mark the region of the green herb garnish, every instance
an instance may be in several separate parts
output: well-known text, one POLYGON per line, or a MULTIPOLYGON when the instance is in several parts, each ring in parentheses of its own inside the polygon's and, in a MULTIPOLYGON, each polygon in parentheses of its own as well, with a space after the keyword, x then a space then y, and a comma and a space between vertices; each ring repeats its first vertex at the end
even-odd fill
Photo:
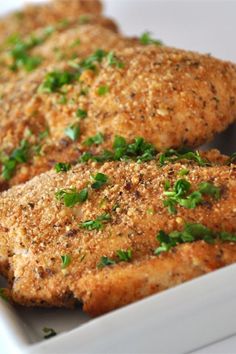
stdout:
POLYGON ((89 189, 85 188, 78 192, 76 188, 70 188, 68 189, 64 189, 60 190, 55 193, 56 199, 60 201, 63 201, 64 205, 68 207, 72 207, 79 203, 81 203, 85 202, 88 198, 88 190, 89 189))
POLYGON ((113 51, 112 51, 108 53, 107 56, 108 65, 113 66, 114 66, 120 69, 124 68, 124 63, 119 60, 116 56, 113 51))
POLYGON ((164 43, 160 40, 158 40, 151 38, 151 36, 150 32, 146 32, 142 34, 140 38, 140 43, 143 45, 147 45, 154 44, 158 46, 164 45, 162 44, 164 43))
POLYGON ((228 164, 234 163, 236 160, 236 152, 234 152, 230 157, 228 160, 228 164))
POLYGON ((99 145, 103 143, 104 141, 104 135, 101 133, 97 133, 97 134, 93 136, 88 138, 84 141, 84 145, 88 146, 95 145, 99 145))
POLYGON ((71 164, 69 163, 57 162, 59 163, 56 163, 54 167, 57 173, 62 172, 66 172, 70 170, 71 168, 71 164))
POLYGON ((165 165, 167 163, 173 163, 177 161, 184 160, 188 160, 196 162, 198 165, 203 166, 211 166, 210 162, 206 160, 201 157, 198 151, 192 151, 187 149, 177 150, 172 149, 168 149, 163 153, 159 155, 159 161, 161 166, 165 165))
POLYGON ((64 269, 68 267, 70 265, 71 261, 71 257, 68 255, 62 255, 61 258, 62 264, 61 268, 64 269))
POLYGON ((100 96, 102 96, 108 93, 109 91, 109 87, 107 85, 103 85, 99 87, 97 91, 97 94, 100 96))
POLYGON ((80 127, 78 123, 74 123, 74 124, 68 126, 65 130, 65 135, 69 137, 72 141, 76 141, 79 138, 80 134, 80 127))
POLYGON ((92 176, 92 177, 94 181, 94 183, 92 183, 91 187, 94 189, 98 189, 105 185, 108 181, 108 177, 104 174, 102 173, 98 173, 94 176, 92 176))
POLYGON ((98 264, 97 263, 97 268, 103 268, 107 266, 110 266, 116 264, 116 262, 110 258, 106 256, 102 256, 98 264))
POLYGON ((214 231, 201 224, 195 223, 186 223, 182 231, 173 231, 167 234, 162 230, 157 234, 157 239, 161 245, 155 249, 155 254, 157 255, 168 251, 179 244, 189 242, 193 242, 198 240, 202 240, 211 244, 216 242, 214 241, 231 242, 236 242, 236 235, 224 231, 220 232, 214 231))
POLYGON ((2 175, 3 179, 8 180, 10 180, 13 176, 15 172, 17 165, 27 162, 27 161, 29 157, 29 151, 30 145, 28 141, 26 140, 22 140, 19 147, 14 150, 13 151, 9 157, 5 158, 3 158, 2 165, 2 175))
POLYGON ((204 195, 209 195, 216 199, 217 201, 220 198, 221 192, 220 188, 209 182, 203 182, 199 184, 198 188, 199 192, 203 194, 204 195))
POLYGON ((112 151, 108 150, 104 150, 100 155, 94 155, 90 152, 84 153, 79 160, 79 162, 86 162, 90 160, 98 162, 113 161, 120 161, 125 160, 123 161, 132 160, 136 161, 139 163, 152 160, 156 158, 157 153, 155 147, 151 144, 147 142, 142 138, 138 137, 133 140, 135 141, 131 143, 127 143, 126 139, 120 136, 116 136, 114 140, 113 149, 112 151))
POLYGON ((56 331, 52 328, 44 327, 42 331, 45 333, 44 338, 44 339, 48 339, 57 335, 56 331))
POLYGON ((9 299, 7 295, 5 293, 5 289, 4 288, 0 288, 0 298, 7 302, 9 301, 9 299))
POLYGON ((76 116, 81 119, 85 119, 87 116, 87 111, 84 110, 79 108, 76 112, 76 116))
POLYGON ((117 257, 118 257, 120 262, 129 262, 132 258, 132 251, 130 250, 117 250, 116 255, 117 253, 117 257))
POLYGON ((203 182, 199 184, 197 190, 189 194, 189 191, 191 187, 191 183, 184 179, 178 179, 174 185, 173 190, 165 189, 164 194, 168 198, 163 201, 163 205, 168 208, 169 213, 174 214, 176 213, 176 208, 177 204, 186 208, 191 209, 195 208, 198 204, 202 203, 204 195, 209 195, 216 199, 220 199, 220 188, 215 186, 209 182, 203 182))
POLYGON ((81 228, 86 229, 90 231, 94 230, 98 230, 97 231, 102 229, 104 224, 111 220, 111 216, 109 213, 105 213, 99 216, 94 220, 88 220, 86 221, 81 223, 80 226, 81 228))
POLYGON ((180 170, 178 174, 181 176, 183 176, 188 175, 190 171, 189 170, 189 169, 184 168, 180 170))
POLYGON ((39 87, 39 92, 45 93, 49 93, 58 92, 62 87, 62 86, 70 84, 78 78, 78 74, 77 72, 63 71, 53 71, 46 74, 46 75, 42 83, 39 87))

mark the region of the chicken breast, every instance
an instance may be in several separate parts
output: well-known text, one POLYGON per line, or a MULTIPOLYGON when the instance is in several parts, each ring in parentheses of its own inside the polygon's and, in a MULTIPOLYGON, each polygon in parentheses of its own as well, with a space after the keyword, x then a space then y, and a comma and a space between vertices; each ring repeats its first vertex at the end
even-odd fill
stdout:
MULTIPOLYGON (((129 141, 139 136, 152 143, 157 150, 187 146, 197 146, 210 139, 217 133, 223 130, 235 119, 236 109, 236 74, 235 65, 215 59, 209 56, 155 45, 141 46, 106 29, 96 27, 97 44, 102 44, 105 52, 100 50, 84 61, 76 60, 71 63, 65 62, 39 69, 21 80, 5 85, 0 108, 0 146, 3 153, 2 161, 9 161, 24 141, 28 141, 29 156, 16 166, 9 181, 1 179, 1 189, 23 182, 40 173, 50 169, 56 161, 76 161, 84 150, 88 150, 88 144, 97 150, 111 149, 115 135, 121 135, 129 141), (94 143, 94 136, 100 136, 99 143, 94 143), (40 144, 40 153, 34 154, 37 149, 40 144), (102 32, 106 38, 104 42, 102 32), (44 132, 48 132, 46 138, 44 132)), ((82 38, 80 49, 81 57, 89 51, 89 43, 94 49, 93 30, 92 25, 88 25, 76 31, 86 32, 84 47, 82 38)), ((64 33, 63 35, 57 43, 64 43, 64 33)))
MULTIPOLYGON (((111 19, 90 14, 83 16, 75 21, 67 21, 66 23, 43 27, 23 37, 17 35, 9 37, 2 46, 0 52, 1 69, 0 78, 0 92, 4 92, 6 83, 12 82, 16 82, 20 79, 24 78, 27 74, 40 68, 55 64, 61 61, 70 60, 77 58, 84 58, 89 55, 98 48, 103 48, 105 39, 110 44, 105 44, 105 47, 113 44, 115 49, 117 43, 121 37, 113 36, 111 32, 118 32, 117 26, 111 19), (111 31, 106 31, 102 28, 108 28, 111 31)), ((132 44, 131 39, 126 40, 132 44)))
MULTIPOLYGON (((173 163, 160 159, 145 163, 129 162, 107 162, 103 164, 93 163, 81 164, 66 172, 49 172, 36 177, 24 185, 16 186, 0 195, 0 249, 1 271, 8 278, 10 291, 13 301, 28 306, 72 306, 78 301, 82 302, 84 310, 92 315, 98 315, 158 292, 219 268, 236 261, 236 206, 235 202, 236 184, 236 172, 235 165, 219 165, 201 160, 200 165, 185 156, 182 160, 173 163), (170 198, 174 204, 174 211, 171 207, 170 198)), ((219 160, 214 152, 213 161, 219 160)))
POLYGON ((28 5, 22 10, 12 13, 11 14, 1 18, 0 23, 0 42, 3 44, 7 37, 14 35, 24 36, 32 32, 39 27, 43 27, 55 24, 61 21, 65 21, 78 20, 80 15, 92 13, 97 15, 101 13, 102 7, 99 0, 53 0, 41 5, 28 5))

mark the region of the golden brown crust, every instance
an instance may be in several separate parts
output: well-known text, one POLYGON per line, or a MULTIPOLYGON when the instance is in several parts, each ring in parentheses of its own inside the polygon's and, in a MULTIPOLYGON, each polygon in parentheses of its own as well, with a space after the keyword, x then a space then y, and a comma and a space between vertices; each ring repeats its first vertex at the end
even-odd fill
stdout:
POLYGON ((142 48, 129 48, 119 53, 120 60, 126 64, 123 71, 115 70, 108 66, 104 67, 91 89, 90 119, 93 125, 109 136, 119 134, 132 139, 135 130, 136 136, 142 136, 147 140, 153 143, 158 149, 173 148, 184 146, 196 147, 209 140, 217 133, 225 129, 236 118, 236 66, 228 62, 223 62, 208 56, 186 51, 167 48, 157 48, 153 46, 142 48), (111 89, 105 97, 98 97, 97 90, 100 85, 106 85, 111 89))
MULTIPOLYGON (((40 64, 34 68, 35 71, 39 67, 46 68, 50 65, 56 64, 61 61, 70 60, 73 58, 78 58, 83 59, 99 48, 122 48, 125 46, 119 45, 119 40, 121 43, 121 37, 117 35, 112 36, 112 32, 118 33, 117 25, 110 19, 100 16, 90 14, 81 22, 77 19, 74 21, 69 21, 62 25, 58 24, 54 26, 48 26, 40 28, 24 37, 20 37, 19 40, 28 43, 34 38, 39 40, 39 43, 27 50, 27 54, 31 57, 35 57, 40 58, 40 64)), ((17 46, 8 39, 2 47, 0 51, 1 70, 0 77, 0 91, 3 95, 5 91, 5 85, 11 81, 13 85, 17 81, 26 77, 28 73, 24 66, 14 69, 14 58, 11 52, 17 46)), ((127 43, 130 41, 130 45, 136 41, 128 38, 127 43)))
MULTIPOLYGON (((38 92, 38 88, 45 78, 46 73, 56 69, 71 70, 65 62, 39 69, 22 80, 6 85, 3 96, 3 101, 0 107, 1 123, 0 138, 2 150, 8 154, 19 145, 30 128, 36 140, 40 131, 49 127, 50 134, 45 147, 45 156, 30 160, 28 164, 19 167, 15 178, 10 181, 10 186, 27 180, 38 173, 48 170, 52 165, 51 160, 57 160, 61 153, 63 145, 65 159, 74 161, 86 147, 82 144, 87 138, 99 132, 105 134, 105 143, 99 146, 100 149, 111 148, 115 135, 119 134, 130 140, 137 136, 142 136, 146 140, 151 142, 160 150, 171 147, 196 146, 210 139, 217 132, 221 131, 234 120, 236 112, 236 70, 233 64, 221 61, 205 55, 170 48, 153 46, 141 47, 137 46, 135 40, 125 39, 101 27, 96 27, 96 31, 106 33, 107 40, 103 41, 105 50, 127 48, 116 52, 118 60, 123 63, 125 67, 120 68, 109 65, 106 59, 98 67, 98 74, 88 70, 81 75, 80 80, 64 87, 67 100, 66 104, 60 104, 61 92, 43 93, 38 92), (65 127, 77 121, 76 114, 78 107, 87 111, 88 117, 80 122, 81 136, 77 143, 72 143, 65 135, 65 127), (109 92, 102 96, 98 96, 98 88, 102 85, 108 86, 109 92), (87 95, 80 95, 83 89, 88 89, 87 95), (53 159, 49 156, 53 150, 53 159)), ((81 48, 81 57, 90 51, 86 42, 81 48)), ((88 31, 84 38, 90 38, 88 32, 93 33, 90 25, 86 26, 80 31, 88 31)), ((103 36, 99 34, 95 36, 99 42, 103 36)), ((64 34, 57 40, 63 42, 64 34)), ((3 190, 6 184, 2 180, 3 190)))
POLYGON ((101 13, 102 8, 101 4, 99 0, 60 0, 56 1, 51 1, 45 4, 41 5, 28 5, 21 11, 16 12, 4 17, 0 21, 0 42, 3 43, 8 36, 17 34, 25 36, 25 35, 29 34, 39 27, 44 27, 50 25, 52 25, 64 20, 78 20, 79 16, 89 13, 95 14, 97 15, 101 13))
POLYGON ((154 162, 140 164, 131 162, 80 165, 65 173, 49 172, 36 177, 24 185, 14 187, 0 196, 0 247, 2 267, 8 275, 13 300, 24 305, 53 306, 70 306, 78 300, 83 301, 85 310, 94 315, 99 314, 193 278, 225 265, 235 262, 235 244, 223 243, 208 245, 202 242, 179 246, 169 253, 162 256, 154 256, 154 250, 159 245, 155 235, 162 229, 168 233, 174 230, 182 230, 185 222, 200 223, 216 231, 236 232, 236 206, 235 202, 236 184, 236 171, 234 165, 224 166, 200 167, 194 164, 182 163, 170 164, 161 168, 154 162), (221 197, 218 201, 210 197, 204 197, 205 202, 193 209, 188 209, 178 206, 176 215, 171 215, 163 204, 164 183, 168 179, 173 184, 179 177, 179 171, 187 167, 191 173, 186 177, 191 183, 191 190, 196 190, 199 183, 209 181, 221 189, 221 197), (55 198, 55 192, 61 189, 75 187, 79 190, 89 187, 89 198, 85 203, 69 208, 55 198), (117 264, 108 269, 97 270, 97 265, 102 255, 116 260, 116 251, 120 249, 131 249, 133 254, 131 262, 117 264), (109 213, 111 218, 100 231, 81 230, 80 223, 86 220, 93 220, 103 213, 109 213), (110 181, 97 191, 90 188, 91 176, 99 172, 106 174, 110 181), (71 263, 63 272, 61 260, 61 255, 70 255, 71 263), (109 291, 109 299, 104 295, 109 291))
POLYGON ((193 244, 185 244, 177 247, 174 253, 164 254, 157 258, 153 257, 145 260, 128 265, 119 265, 115 267, 106 268, 102 271, 94 271, 84 277, 74 286, 76 297, 80 298, 84 304, 83 310, 93 316, 97 316, 161 291, 165 290, 205 274, 232 263, 236 261, 236 245, 232 244, 231 245, 225 244, 209 245, 201 241, 193 244))

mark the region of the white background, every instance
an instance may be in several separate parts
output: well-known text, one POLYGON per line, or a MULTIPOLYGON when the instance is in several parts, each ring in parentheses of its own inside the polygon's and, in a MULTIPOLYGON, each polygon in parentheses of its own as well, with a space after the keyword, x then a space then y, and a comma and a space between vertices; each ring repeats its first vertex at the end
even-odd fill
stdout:
MULTIPOLYGON (((147 30, 153 33, 154 37, 161 39, 168 45, 189 49, 211 54, 223 59, 231 60, 236 62, 236 2, 234 1, 169 1, 143 0, 104 0, 105 8, 105 13, 117 20, 123 33, 131 35, 138 35, 147 30)), ((198 353, 227 354, 236 353, 236 338, 232 337, 224 341, 213 345, 198 352, 198 353)), ((2 13, 13 7, 19 7, 23 1, 17 0, 0 0, 0 12, 2 13)), ((0 350, 1 354, 10 354, 6 350, 4 344, 0 342, 0 350)))

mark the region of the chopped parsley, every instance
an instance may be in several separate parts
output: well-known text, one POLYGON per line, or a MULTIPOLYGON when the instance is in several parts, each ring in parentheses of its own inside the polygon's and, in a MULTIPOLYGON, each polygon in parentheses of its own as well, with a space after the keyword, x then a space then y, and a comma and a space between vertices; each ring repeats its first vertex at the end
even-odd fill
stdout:
POLYGON ((129 248, 129 250, 123 250, 119 249, 121 250, 117 250, 116 255, 117 253, 117 257, 118 257, 120 262, 129 262, 132 258, 132 252, 129 248))
POLYGON ((10 52, 9 52, 12 58, 12 63, 9 68, 14 71, 18 70, 18 69, 22 68, 26 71, 30 72, 36 68, 41 64, 42 60, 41 56, 34 56, 30 55, 30 50, 44 42, 53 32, 55 30, 51 27, 47 27, 41 36, 37 37, 33 35, 27 39, 23 40, 17 35, 9 36, 8 43, 12 45, 10 52))
POLYGON ((147 45, 154 44, 158 46, 164 45, 163 44, 163 42, 159 40, 153 39, 151 36, 150 32, 146 32, 142 34, 139 40, 142 45, 147 45))
POLYGON ((68 126, 65 130, 65 135, 69 137, 72 141, 75 141, 79 138, 80 134, 80 125, 78 123, 74 123, 74 124, 68 126))
POLYGON ((99 87, 97 91, 97 94, 100 96, 102 96, 108 93, 109 91, 109 87, 107 85, 103 85, 99 87))
POLYGON ((62 264, 61 268, 64 269, 68 267, 70 265, 71 261, 71 257, 68 255, 62 255, 61 258, 62 264))
MULTIPOLYGON (((77 80, 78 80, 81 75, 85 70, 89 70, 96 71, 97 68, 96 63, 100 63, 107 54, 104 50, 99 49, 88 57, 77 64, 76 62, 72 61, 70 62, 71 70, 61 70, 54 71, 47 73, 43 81, 39 87, 39 92, 46 93, 59 92, 61 88, 65 85, 71 84, 77 80)), ((101 91, 107 90, 103 88, 101 91)))
POLYGON ((86 24, 90 22, 90 17, 87 15, 82 15, 80 16, 79 17, 79 21, 78 19, 79 24, 84 25, 82 24, 86 24))
POLYGON ((164 194, 168 198, 163 201, 163 205, 168 208, 169 213, 174 214, 176 213, 176 208, 177 204, 186 208, 191 209, 195 208, 198 204, 202 203, 203 199, 203 195, 208 195, 216 199, 220 199, 220 188, 215 186, 209 182, 203 182, 198 185, 198 189, 192 193, 188 193, 191 187, 191 183, 184 179, 180 179, 175 182, 173 189, 171 191, 164 186, 164 194))
POLYGON ((113 51, 112 51, 107 54, 107 59, 108 65, 113 66, 114 66, 120 69, 124 68, 124 63, 119 60, 116 56, 113 51))
POLYGON ((179 171, 179 175, 182 176, 188 175, 190 171, 189 170, 189 169, 184 168, 179 171))
POLYGON ((184 160, 188 160, 196 162, 198 165, 203 166, 208 166, 211 164, 207 160, 202 158, 199 153, 198 151, 192 151, 187 149, 177 150, 172 149, 168 149, 163 153, 159 155, 159 162, 161 166, 165 165, 167 163, 173 163, 177 161, 184 160))
POLYGON ((39 92, 46 93, 58 92, 62 87, 62 86, 70 84, 75 81, 78 77, 78 73, 77 72, 67 71, 61 71, 57 70, 59 71, 54 71, 47 73, 43 81, 39 87, 39 92))
POLYGON ((3 158, 2 165, 2 175, 3 179, 8 180, 10 180, 13 176, 15 172, 17 165, 23 163, 27 162, 27 161, 29 157, 29 151, 30 145, 28 141, 26 140, 22 140, 19 147, 14 150, 13 151, 9 157, 3 158))
POLYGON ((88 220, 86 221, 81 223, 80 226, 81 228, 86 229, 90 231, 94 230, 98 230, 97 231, 102 229, 105 223, 106 223, 109 221, 111 221, 111 215, 108 213, 103 213, 103 214, 99 216, 94 220, 88 220))
POLYGON ((99 145, 103 143, 104 141, 104 135, 101 133, 97 133, 97 134, 88 138, 84 141, 84 145, 89 146, 95 145, 99 145))
POLYGON ((103 186, 108 182, 108 178, 105 174, 101 173, 97 173, 94 177, 93 175, 92 177, 94 181, 94 183, 92 183, 91 187, 94 189, 99 189, 103 186))
POLYGON ((120 136, 116 136, 114 140, 113 147, 112 151, 108 150, 104 150, 100 155, 94 155, 90 152, 83 153, 78 162, 86 162, 90 160, 98 162, 112 161, 133 160, 139 162, 137 163, 153 160, 156 158, 157 153, 155 147, 150 143, 146 142, 143 138, 139 137, 135 138, 132 143, 127 143, 126 139, 120 136))
POLYGON ((72 207, 79 203, 81 203, 85 202, 88 198, 88 190, 89 189, 85 188, 78 192, 76 188, 70 188, 68 189, 64 189, 60 190, 55 193, 56 199, 60 201, 63 201, 64 205, 68 207, 72 207))
POLYGON ((76 112, 76 116, 81 119, 85 119, 87 116, 87 111, 86 111, 82 109, 78 108, 78 110, 76 112))
POLYGON ((193 242, 198 240, 202 240, 211 244, 216 242, 214 241, 231 242, 236 242, 236 235, 224 231, 220 232, 214 231, 201 224, 195 223, 186 223, 182 231, 173 231, 167 234, 162 230, 157 234, 157 241, 161 244, 156 249, 154 253, 157 255, 168 251, 179 244, 189 242, 193 242))
POLYGON ((0 298, 7 302, 9 301, 9 299, 5 292, 5 289, 4 288, 0 288, 0 298))
POLYGON ((42 331, 45 333, 44 338, 44 339, 48 339, 57 335, 56 331, 52 328, 44 327, 42 331))
POLYGON ((230 157, 228 160, 228 164, 234 163, 236 160, 236 152, 234 152, 230 157))
POLYGON ((71 165, 72 164, 68 163, 59 162, 54 165, 56 166, 54 166, 57 173, 62 172, 66 172, 70 170, 71 169, 71 165))
POLYGON ((198 188, 199 192, 203 194, 204 195, 209 195, 216 199, 217 201, 220 198, 221 192, 220 188, 209 182, 203 182, 199 184, 198 188))
POLYGON ((103 268, 107 266, 110 266, 116 264, 116 262, 110 258, 106 256, 102 256, 98 264, 97 263, 97 268, 103 268))
POLYGON ((97 268, 103 268, 107 266, 114 265, 119 262, 127 262, 131 261, 132 257, 132 251, 130 250, 117 250, 116 253, 117 258, 118 256, 118 261, 114 261, 116 260, 110 258, 106 256, 102 256, 98 264, 97 263, 97 268))
POLYGON ((104 57, 105 58, 107 56, 107 52, 101 49, 98 49, 91 55, 84 60, 79 64, 82 70, 89 70, 96 71, 96 67, 95 63, 101 63, 104 57))

